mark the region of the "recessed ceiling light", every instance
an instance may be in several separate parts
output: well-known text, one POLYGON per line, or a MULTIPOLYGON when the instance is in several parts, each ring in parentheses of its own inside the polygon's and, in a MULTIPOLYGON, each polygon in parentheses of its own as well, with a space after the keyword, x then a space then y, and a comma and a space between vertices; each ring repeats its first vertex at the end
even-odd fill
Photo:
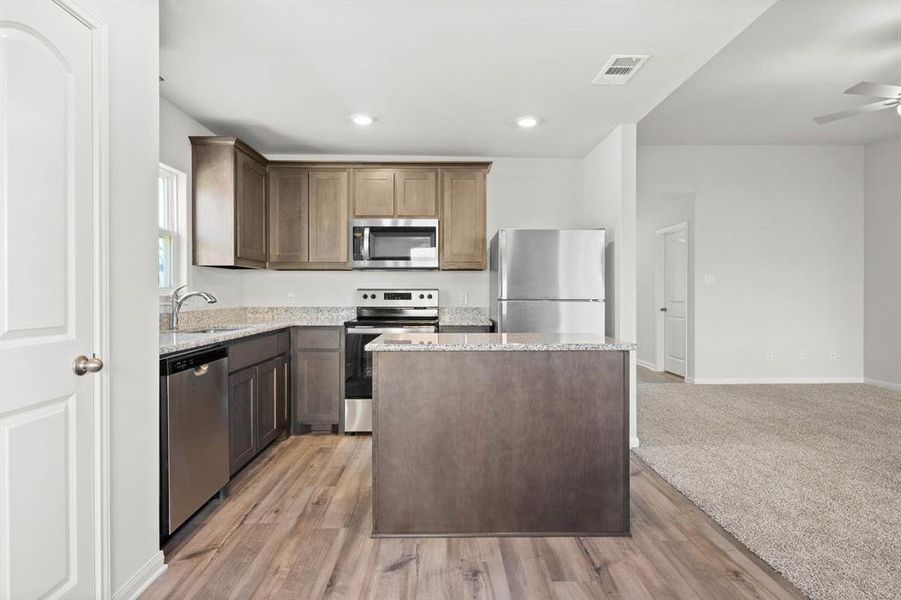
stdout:
POLYGON ((368 115, 364 114, 356 114, 351 116, 353 123, 359 126, 367 126, 372 124, 375 120, 374 118, 368 115))
POLYGON ((539 122, 539 118, 532 116, 521 116, 516 119, 516 123, 519 127, 528 129, 535 127, 539 122))

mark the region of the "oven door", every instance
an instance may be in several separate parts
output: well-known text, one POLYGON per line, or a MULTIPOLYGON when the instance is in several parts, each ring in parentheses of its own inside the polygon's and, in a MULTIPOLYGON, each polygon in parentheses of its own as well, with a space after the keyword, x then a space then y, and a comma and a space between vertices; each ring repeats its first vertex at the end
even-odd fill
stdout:
POLYGON ((411 325, 359 323, 346 323, 345 357, 345 390, 343 431, 347 433, 372 431, 372 353, 364 350, 366 345, 381 335, 387 333, 433 333, 438 329, 433 325, 419 324, 411 325))
POLYGON ((352 244, 352 269, 411 269, 422 270, 438 268, 438 260, 439 228, 437 219, 358 219, 353 221, 351 234, 352 244))

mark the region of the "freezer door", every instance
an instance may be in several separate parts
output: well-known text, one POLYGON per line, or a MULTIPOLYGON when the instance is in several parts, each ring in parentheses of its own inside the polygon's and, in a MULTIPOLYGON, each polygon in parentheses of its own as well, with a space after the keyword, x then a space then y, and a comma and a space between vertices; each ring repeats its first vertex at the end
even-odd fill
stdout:
POLYGON ((542 301, 498 301, 499 312, 498 332, 507 333, 587 333, 605 335, 605 303, 601 301, 542 301))
POLYGON ((497 266, 498 300, 540 299, 604 299, 604 266, 605 230, 511 230, 498 231, 497 266))

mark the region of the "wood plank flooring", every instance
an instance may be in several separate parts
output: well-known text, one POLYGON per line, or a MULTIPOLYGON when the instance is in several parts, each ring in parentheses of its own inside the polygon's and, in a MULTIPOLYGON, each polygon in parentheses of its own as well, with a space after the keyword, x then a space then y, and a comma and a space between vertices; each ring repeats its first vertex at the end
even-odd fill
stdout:
POLYGON ((636 375, 638 383, 685 383, 684 378, 680 376, 664 371, 660 372, 654 371, 639 365, 637 368, 637 375, 636 375))
POLYGON ((633 455, 631 463, 632 507, 632 538, 493 538, 371 539, 371 437, 320 434, 292 437, 275 443, 232 481, 227 499, 212 501, 170 540, 165 549, 168 570, 141 596, 146 599, 171 598, 436 599, 453 598, 573 599, 614 598, 803 598, 802 594, 708 518, 702 512, 633 455))

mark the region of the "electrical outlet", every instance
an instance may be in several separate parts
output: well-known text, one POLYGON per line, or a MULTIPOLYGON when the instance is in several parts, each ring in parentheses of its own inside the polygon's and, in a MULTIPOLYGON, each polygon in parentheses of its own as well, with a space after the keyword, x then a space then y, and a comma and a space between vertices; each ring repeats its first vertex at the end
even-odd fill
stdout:
POLYGON ((800 359, 805 360, 808 358, 808 354, 806 350, 801 350, 800 355, 800 359))
POLYGON ((293 292, 288 292, 286 297, 287 303, 288 305, 292 305, 296 304, 296 296, 293 292))
POLYGON ((830 354, 830 357, 833 361, 837 360, 837 352, 836 350, 832 350, 830 354))
POLYGON ((774 361, 774 352, 772 351, 768 351, 766 355, 767 360, 771 362, 774 361))

